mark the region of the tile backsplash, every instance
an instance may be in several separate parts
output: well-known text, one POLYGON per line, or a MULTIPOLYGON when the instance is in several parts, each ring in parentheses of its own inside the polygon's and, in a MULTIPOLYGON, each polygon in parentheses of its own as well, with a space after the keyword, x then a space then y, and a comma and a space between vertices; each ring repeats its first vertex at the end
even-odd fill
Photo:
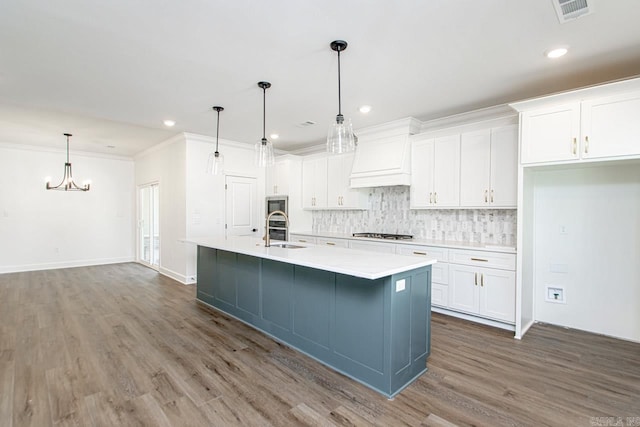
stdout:
POLYGON ((516 209, 458 209, 410 210, 409 187, 397 186, 395 187, 382 187, 370 189, 369 199, 370 209, 365 211, 340 211, 332 210, 312 212, 312 232, 331 232, 336 233, 373 232, 401 234, 412 234, 415 238, 516 246, 516 209))

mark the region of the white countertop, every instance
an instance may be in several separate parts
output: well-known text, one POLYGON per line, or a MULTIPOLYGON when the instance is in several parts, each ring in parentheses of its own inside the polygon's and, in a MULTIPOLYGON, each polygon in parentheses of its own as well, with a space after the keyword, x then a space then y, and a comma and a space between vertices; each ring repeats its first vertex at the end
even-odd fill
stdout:
MULTIPOLYGON (((267 259, 323 270, 369 279, 376 279, 436 263, 436 259, 425 259, 417 257, 380 253, 335 247, 330 247, 293 242, 290 243, 305 248, 289 249, 276 246, 265 247, 262 239, 251 237, 231 237, 227 239, 221 238, 188 238, 183 241, 198 245, 242 254, 267 259)), ((283 242, 275 241, 273 243, 278 244, 283 242)))
POLYGON ((337 239, 342 239, 359 240, 397 244, 432 246, 457 249, 468 249, 507 253, 516 253, 516 248, 511 246, 504 246, 496 244, 490 244, 470 242, 463 242, 442 240, 422 239, 398 240, 373 238, 353 237, 352 234, 324 232, 294 231, 290 231, 290 234, 337 239))

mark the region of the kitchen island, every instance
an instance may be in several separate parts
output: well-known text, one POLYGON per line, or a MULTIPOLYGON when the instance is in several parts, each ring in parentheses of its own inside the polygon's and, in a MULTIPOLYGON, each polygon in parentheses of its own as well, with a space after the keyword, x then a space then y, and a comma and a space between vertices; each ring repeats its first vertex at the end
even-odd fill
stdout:
POLYGON ((225 239, 187 239, 198 245, 197 264, 197 300, 240 320, 386 396, 390 399, 426 371, 426 361, 430 351, 430 319, 431 265, 436 261, 398 255, 380 254, 356 250, 312 245, 298 245, 290 248, 273 245, 267 248, 262 240, 246 237, 225 239))

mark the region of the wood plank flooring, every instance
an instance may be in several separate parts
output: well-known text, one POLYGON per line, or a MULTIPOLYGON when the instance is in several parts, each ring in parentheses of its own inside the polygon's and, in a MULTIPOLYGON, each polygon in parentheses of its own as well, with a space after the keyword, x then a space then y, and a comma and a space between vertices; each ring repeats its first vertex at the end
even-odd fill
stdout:
POLYGON ((511 333, 436 314, 432 318, 432 354, 428 362, 429 371, 392 401, 249 328, 195 302, 195 287, 182 285, 138 264, 121 264, 0 275, 0 426, 278 426, 299 425, 322 426, 410 425, 441 426, 560 426, 621 425, 640 425, 640 344, 544 325, 535 325, 522 341, 513 340, 511 333))

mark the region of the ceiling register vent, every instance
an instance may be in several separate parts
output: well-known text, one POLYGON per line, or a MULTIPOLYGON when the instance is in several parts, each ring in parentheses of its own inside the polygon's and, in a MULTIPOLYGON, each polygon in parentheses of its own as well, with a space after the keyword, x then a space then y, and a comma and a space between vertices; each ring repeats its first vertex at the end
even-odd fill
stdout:
POLYGON ((594 0, 552 0, 560 23, 564 23, 593 12, 593 4, 594 0))

